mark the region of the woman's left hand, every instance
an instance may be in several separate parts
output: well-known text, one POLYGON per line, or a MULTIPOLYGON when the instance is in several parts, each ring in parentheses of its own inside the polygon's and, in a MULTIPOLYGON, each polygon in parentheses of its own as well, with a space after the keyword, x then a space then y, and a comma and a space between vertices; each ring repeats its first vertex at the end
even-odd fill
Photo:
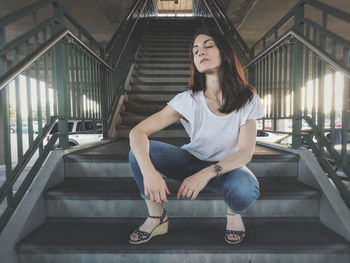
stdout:
POLYGON ((205 169, 204 169, 200 171, 191 176, 187 177, 182 183, 178 191, 177 196, 178 199, 183 198, 191 198, 191 200, 195 200, 197 197, 199 193, 207 184, 210 181, 211 177, 210 177, 205 169))

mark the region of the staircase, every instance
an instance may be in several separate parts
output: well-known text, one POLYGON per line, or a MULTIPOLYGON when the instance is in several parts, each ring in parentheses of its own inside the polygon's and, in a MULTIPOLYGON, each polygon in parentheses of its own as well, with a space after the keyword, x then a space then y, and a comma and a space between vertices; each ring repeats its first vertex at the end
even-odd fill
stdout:
MULTIPOLYGON (((137 61, 130 85, 121 124, 118 130, 118 139, 89 148, 64 155, 65 177, 64 182, 50 189, 45 193, 46 217, 45 223, 18 243, 16 250, 21 262, 66 262, 266 262, 350 262, 350 243, 320 223, 319 212, 321 193, 309 186, 298 181, 298 171, 299 157, 296 153, 277 150, 257 145, 251 162, 248 166, 259 179, 261 193, 259 199, 242 214, 247 234, 246 239, 238 245, 227 245, 224 240, 224 232, 226 223, 225 212, 226 207, 222 197, 203 190, 196 200, 176 200, 176 193, 180 183, 167 179, 168 187, 172 194, 168 198, 169 202, 165 205, 170 219, 169 231, 167 235, 156 237, 144 245, 130 245, 127 240, 131 232, 143 222, 147 214, 146 205, 140 197, 128 163, 129 144, 128 135, 133 126, 148 116, 164 107, 167 101, 186 88, 189 66, 188 56, 189 42, 196 27, 200 25, 200 21, 192 19, 177 20, 169 19, 154 19, 150 23, 137 57, 137 61)), ((151 135, 150 139, 163 141, 180 147, 189 140, 179 121, 162 131, 151 135)))

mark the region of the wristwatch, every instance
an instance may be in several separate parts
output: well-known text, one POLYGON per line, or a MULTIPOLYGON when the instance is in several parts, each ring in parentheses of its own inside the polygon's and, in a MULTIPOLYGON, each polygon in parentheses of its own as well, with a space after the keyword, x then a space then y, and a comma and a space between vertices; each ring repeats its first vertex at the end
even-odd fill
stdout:
POLYGON ((214 164, 213 163, 216 174, 216 176, 221 176, 223 171, 222 167, 218 165, 214 164))

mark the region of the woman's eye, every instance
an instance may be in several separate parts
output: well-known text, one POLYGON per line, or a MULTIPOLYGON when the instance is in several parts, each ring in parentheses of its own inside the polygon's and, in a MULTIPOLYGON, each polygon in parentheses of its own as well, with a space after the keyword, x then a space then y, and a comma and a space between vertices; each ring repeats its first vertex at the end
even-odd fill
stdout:
POLYGON ((198 52, 199 51, 195 51, 194 54, 197 54, 198 52))
POLYGON ((214 46, 206 46, 206 48, 210 48, 214 46))

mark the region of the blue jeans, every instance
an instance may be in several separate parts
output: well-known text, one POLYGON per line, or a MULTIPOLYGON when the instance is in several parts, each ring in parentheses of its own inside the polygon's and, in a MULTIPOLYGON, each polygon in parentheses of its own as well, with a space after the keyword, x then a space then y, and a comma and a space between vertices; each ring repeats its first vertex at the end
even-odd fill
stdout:
MULTIPOLYGON (((244 167, 235 169, 221 176, 211 179, 203 190, 207 190, 217 194, 223 195, 226 203, 233 212, 240 213, 256 201, 260 193, 259 188, 259 182, 252 172, 245 166, 244 167)), ((186 178, 211 165, 217 162, 204 161, 197 158, 184 149, 163 142, 149 140, 149 155, 152 163, 156 170, 163 174, 165 176, 175 180, 181 182, 186 178)), ((129 151, 129 162, 142 198, 146 200, 151 199, 144 195, 144 188, 143 177, 136 159, 131 150, 129 151)))

